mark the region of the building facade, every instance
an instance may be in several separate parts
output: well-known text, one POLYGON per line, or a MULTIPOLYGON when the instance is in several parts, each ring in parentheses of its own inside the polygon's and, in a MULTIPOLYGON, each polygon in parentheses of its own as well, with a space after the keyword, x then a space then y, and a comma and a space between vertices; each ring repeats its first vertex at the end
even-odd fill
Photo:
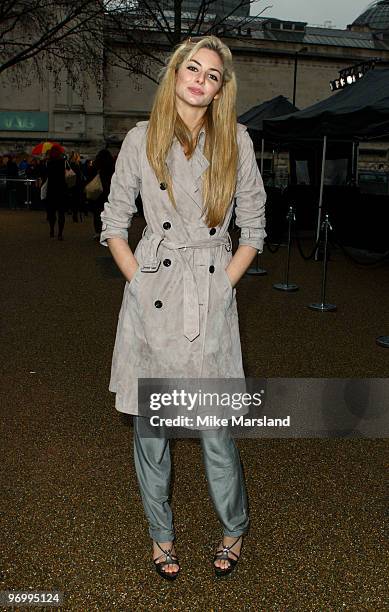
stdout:
MULTIPOLYGON (((208 9, 217 15, 223 17, 233 14, 236 16, 244 16, 248 17, 250 12, 250 2, 245 2, 239 3, 235 0, 213 0, 208 9)), ((197 0, 182 0, 182 12, 197 12, 200 4, 197 0)), ((167 10, 174 10, 174 0, 158 0, 158 6, 167 10)))
MULTIPOLYGON (((304 108, 331 95, 330 82, 338 77, 339 71, 361 62, 375 59, 384 67, 389 67, 389 41, 385 29, 377 28, 378 13, 374 12, 372 25, 367 15, 362 24, 360 16, 346 30, 312 27, 302 22, 294 22, 262 17, 258 18, 230 17, 216 33, 230 46, 233 54, 238 83, 237 113, 241 114, 254 106, 281 94, 293 101, 294 96, 298 108, 304 108)), ((118 68, 112 68, 108 61, 105 68, 103 94, 99 97, 92 83, 87 97, 82 100, 66 82, 66 74, 60 91, 54 92, 49 79, 46 87, 37 83, 21 90, 10 85, 4 77, 1 81, 0 116, 0 153, 21 150, 29 151, 34 144, 42 140, 53 139, 85 154, 92 155, 101 147, 107 145, 117 150, 126 133, 137 121, 147 119, 157 85, 145 77, 134 79, 132 75, 118 68)), ((377 157, 387 165, 386 148, 378 143, 365 148, 366 156, 377 157)), ((170 51, 157 32, 150 32, 154 45, 167 56, 170 51)), ((389 0, 380 1, 376 8, 381 9, 383 19, 389 7, 389 0)), ((223 2, 224 8, 230 3, 223 2)))

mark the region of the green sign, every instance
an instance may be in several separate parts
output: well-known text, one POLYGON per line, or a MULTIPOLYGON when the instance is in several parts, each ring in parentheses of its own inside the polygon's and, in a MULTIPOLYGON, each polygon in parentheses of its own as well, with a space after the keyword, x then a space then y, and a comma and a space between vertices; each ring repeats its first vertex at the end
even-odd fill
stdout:
POLYGON ((35 131, 44 132, 48 131, 48 112, 0 111, 0 131, 27 131, 31 132, 35 131))

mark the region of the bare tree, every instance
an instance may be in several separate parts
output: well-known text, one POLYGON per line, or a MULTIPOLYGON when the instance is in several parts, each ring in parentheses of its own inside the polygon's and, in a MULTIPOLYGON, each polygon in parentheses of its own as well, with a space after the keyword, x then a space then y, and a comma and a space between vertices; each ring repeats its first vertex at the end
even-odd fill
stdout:
POLYGON ((236 38, 241 37, 237 33, 243 28, 249 28, 252 21, 270 7, 266 6, 258 14, 248 17, 237 17, 236 14, 241 7, 253 4, 255 0, 237 0, 233 9, 229 13, 217 14, 217 0, 201 0, 196 3, 196 10, 183 13, 184 0, 138 0, 130 10, 120 10, 111 14, 105 29, 105 51, 107 64, 123 69, 135 76, 145 77, 158 84, 158 73, 164 65, 164 51, 170 50, 182 40, 191 37, 195 37, 212 33, 225 36, 232 35, 236 38), (166 10, 167 5, 171 11, 166 10))
POLYGON ((30 84, 35 80, 46 84, 49 74, 53 75, 50 83, 59 90, 64 80, 80 93, 84 93, 92 82, 101 95, 105 69, 109 66, 124 69, 129 75, 144 76, 157 83, 159 70, 164 64, 163 52, 170 49, 184 38, 212 33, 218 34, 221 27, 224 35, 233 28, 237 28, 242 24, 249 25, 250 18, 235 18, 233 24, 229 18, 242 6, 252 4, 253 0, 237 0, 235 7, 229 14, 219 15, 215 12, 216 0, 201 0, 196 3, 197 10, 183 15, 183 0, 171 0, 169 7, 173 10, 166 10, 168 0, 0 0, 0 74, 4 74, 19 86, 30 84))
MULTIPOLYGON (((52 74, 54 87, 59 88, 65 71, 67 83, 82 91, 91 79, 100 87, 102 82, 102 67, 104 40, 104 20, 112 13, 120 9, 121 1, 114 0, 0 0, 0 74, 6 72, 8 77, 19 85, 29 83, 37 79, 41 82, 47 81, 48 70, 52 74)), ((134 3, 126 2, 128 8, 134 3)))

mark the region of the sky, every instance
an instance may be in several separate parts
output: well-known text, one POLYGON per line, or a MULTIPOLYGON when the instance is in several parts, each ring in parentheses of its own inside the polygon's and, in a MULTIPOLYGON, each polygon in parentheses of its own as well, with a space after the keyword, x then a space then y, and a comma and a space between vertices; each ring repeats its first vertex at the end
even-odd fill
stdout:
POLYGON ((333 26, 343 29, 349 24, 353 22, 372 2, 369 0, 261 0, 260 2, 256 2, 251 6, 250 15, 256 14, 265 7, 270 6, 262 15, 268 17, 275 17, 279 19, 294 20, 306 22, 310 25, 322 25, 327 21, 331 21, 333 26))

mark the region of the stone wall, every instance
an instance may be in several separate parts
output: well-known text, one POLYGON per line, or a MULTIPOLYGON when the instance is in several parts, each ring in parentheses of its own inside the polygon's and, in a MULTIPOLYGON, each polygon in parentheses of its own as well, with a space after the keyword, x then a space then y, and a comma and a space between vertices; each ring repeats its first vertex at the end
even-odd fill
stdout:
MULTIPOLYGON (((62 89, 55 93, 49 79, 44 87, 38 83, 19 90, 7 81, 4 76, 0 78, 1 97, 0 110, 44 111, 49 113, 49 129, 48 133, 0 132, 0 152, 4 152, 23 143, 27 145, 49 138, 60 141, 67 147, 92 155, 106 143, 116 151, 127 132, 137 121, 147 119, 157 85, 144 77, 134 78, 131 74, 117 68, 105 68, 103 96, 99 98, 94 83, 90 85, 89 95, 83 99, 67 84, 64 74, 62 89)), ((340 70, 361 60, 379 56, 389 66, 389 52, 345 47, 309 45, 302 52, 302 45, 289 42, 282 43, 270 40, 247 40, 225 39, 232 49, 238 85, 237 111, 239 115, 256 105, 281 94, 292 100, 293 92, 295 58, 298 51, 296 104, 300 109, 331 96, 329 83, 337 77, 340 70)), ((367 154, 370 164, 387 162, 386 155, 372 152, 367 154)), ((377 144, 377 148, 386 150, 389 146, 377 144)))

